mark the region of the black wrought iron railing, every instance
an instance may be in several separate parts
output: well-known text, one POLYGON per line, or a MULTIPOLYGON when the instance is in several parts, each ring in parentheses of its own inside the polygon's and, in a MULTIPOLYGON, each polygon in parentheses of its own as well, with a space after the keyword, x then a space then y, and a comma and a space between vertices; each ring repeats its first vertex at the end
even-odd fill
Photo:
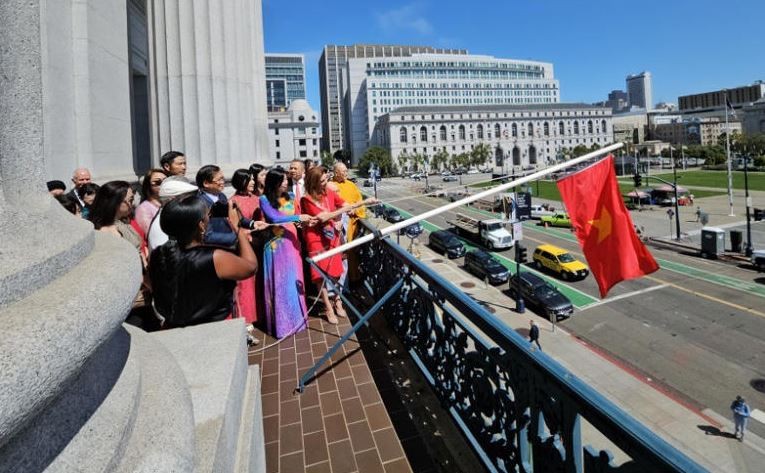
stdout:
MULTIPOLYGON (((376 240, 360 248, 360 260, 366 288, 431 385, 444 406, 451 414, 490 471, 626 472, 705 471, 702 467, 673 447, 541 351, 531 351, 527 341, 434 271, 388 238, 376 240), (583 435, 583 422, 588 423, 628 458, 616 467, 612 454, 602 446, 589 445, 583 435)), ((370 228, 363 226, 362 232, 371 232, 370 228)))

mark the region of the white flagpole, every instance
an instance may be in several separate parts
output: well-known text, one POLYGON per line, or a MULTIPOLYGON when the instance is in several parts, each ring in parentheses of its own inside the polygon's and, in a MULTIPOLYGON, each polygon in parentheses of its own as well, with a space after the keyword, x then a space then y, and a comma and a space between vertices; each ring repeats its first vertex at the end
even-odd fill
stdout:
POLYGON ((726 128, 725 132, 726 136, 726 146, 727 168, 727 180, 729 207, 729 216, 735 216, 733 209, 732 177, 732 166, 730 152, 730 131, 728 115, 728 102, 727 89, 724 93, 725 118, 726 128))
MULTIPOLYGON (((619 142, 602 148, 566 162, 552 166, 515 180, 486 190, 479 193, 425 212, 379 230, 379 235, 384 236, 395 232, 414 223, 424 220, 469 203, 540 178, 544 176, 588 160, 600 155, 606 154, 623 147, 624 143, 619 142)), ((318 262, 375 239, 375 234, 367 234, 314 257, 311 261, 318 262)))

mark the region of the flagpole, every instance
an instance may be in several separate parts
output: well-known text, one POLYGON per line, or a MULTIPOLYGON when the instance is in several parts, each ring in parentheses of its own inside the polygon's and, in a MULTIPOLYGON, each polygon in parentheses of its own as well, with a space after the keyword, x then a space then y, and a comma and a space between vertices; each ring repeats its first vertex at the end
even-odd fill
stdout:
POLYGON ((373 240, 376 236, 381 238, 417 222, 421 221, 492 195, 526 183, 586 161, 601 155, 609 153, 623 147, 624 143, 618 142, 566 162, 552 166, 478 193, 431 210, 378 230, 373 233, 362 236, 342 245, 313 257, 312 261, 316 263, 373 240))
POLYGON ((735 216, 733 209, 732 179, 732 166, 730 152, 730 131, 728 113, 728 103, 727 88, 724 92, 725 119, 726 127, 725 133, 726 135, 726 145, 727 167, 727 183, 728 189, 729 211, 729 216, 735 216))

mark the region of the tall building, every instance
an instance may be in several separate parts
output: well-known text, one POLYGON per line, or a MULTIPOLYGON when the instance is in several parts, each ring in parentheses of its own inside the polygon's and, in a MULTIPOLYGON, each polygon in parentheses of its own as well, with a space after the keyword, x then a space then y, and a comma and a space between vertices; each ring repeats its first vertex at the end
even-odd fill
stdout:
POLYGON ((549 63, 522 60, 494 58, 490 56, 477 55, 414 54, 405 58, 348 59, 346 80, 347 105, 346 142, 351 152, 352 162, 357 162, 368 147, 377 118, 400 107, 415 106, 458 106, 548 104, 559 103, 559 85, 553 74, 553 65, 549 63))
POLYGON ((268 111, 278 111, 286 109, 294 100, 305 99, 305 73, 304 56, 300 54, 284 54, 266 53, 265 57, 266 97, 268 111))
POLYGON ((612 90, 608 95, 608 99, 605 103, 605 106, 612 108, 612 113, 617 113, 629 107, 629 100, 628 95, 625 91, 619 90, 612 90))
POLYGON ((116 2, 84 0, 80 2, 45 2, 40 25, 43 32, 42 68, 45 114, 45 160, 47 178, 67 181, 76 167, 88 167, 99 182, 112 177, 130 178, 158 165, 161 155, 168 150, 180 150, 186 154, 190 173, 203 164, 214 163, 229 169, 252 161, 252 156, 267 156, 268 149, 262 17, 260 0, 236 3, 220 0, 208 0, 205 11, 194 8, 191 2, 152 2, 129 0, 119 8, 116 2))
POLYGON ((652 86, 651 72, 641 72, 640 74, 628 75, 626 79, 626 84, 628 99, 630 106, 642 108, 648 110, 652 109, 653 105, 652 86))
POLYGON ((345 71, 348 59, 355 58, 365 58, 404 57, 419 53, 467 54, 467 50, 426 47, 422 46, 379 45, 355 44, 357 45, 325 45, 319 61, 320 94, 322 119, 322 150, 327 150, 332 153, 344 148, 344 134, 345 110, 344 103, 346 88, 344 83, 345 71))

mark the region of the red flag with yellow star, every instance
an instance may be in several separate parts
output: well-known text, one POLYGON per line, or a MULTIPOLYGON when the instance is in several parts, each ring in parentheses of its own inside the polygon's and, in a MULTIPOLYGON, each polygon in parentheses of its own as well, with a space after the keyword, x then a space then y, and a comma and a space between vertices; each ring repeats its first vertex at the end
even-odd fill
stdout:
POLYGON ((615 177, 613 156, 609 155, 595 164, 559 180, 557 184, 570 217, 572 228, 575 232, 600 291, 600 295, 603 299, 610 289, 620 281, 637 278, 655 272, 659 267, 651 254, 636 234, 630 215, 625 206, 615 177))

